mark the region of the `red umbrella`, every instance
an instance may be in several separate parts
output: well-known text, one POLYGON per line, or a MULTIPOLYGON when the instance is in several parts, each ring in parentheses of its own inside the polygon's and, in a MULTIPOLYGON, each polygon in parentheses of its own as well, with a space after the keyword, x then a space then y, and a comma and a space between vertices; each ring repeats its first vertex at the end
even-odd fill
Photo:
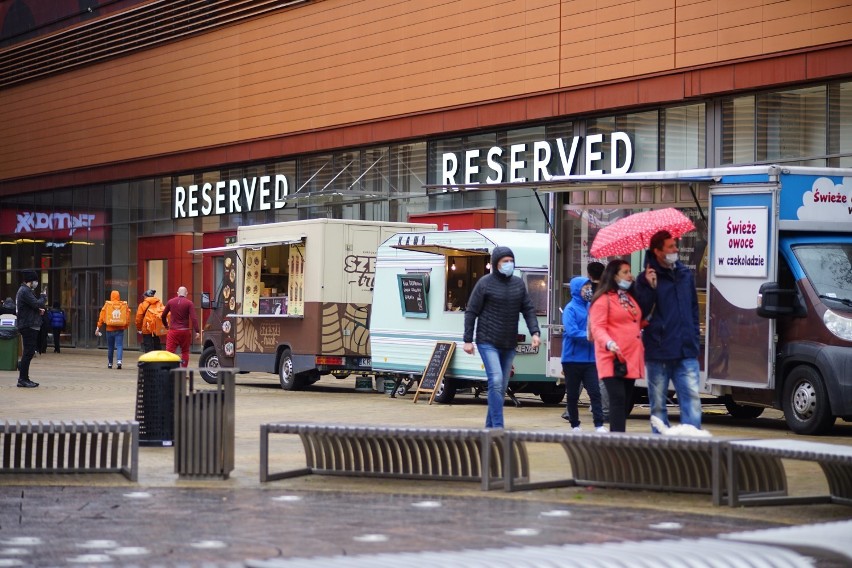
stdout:
POLYGON ((608 226, 601 229, 596 236, 590 250, 591 257, 598 258, 623 255, 648 248, 652 235, 661 230, 668 230, 675 239, 695 229, 693 222, 677 209, 667 208, 633 214, 620 219, 608 226))

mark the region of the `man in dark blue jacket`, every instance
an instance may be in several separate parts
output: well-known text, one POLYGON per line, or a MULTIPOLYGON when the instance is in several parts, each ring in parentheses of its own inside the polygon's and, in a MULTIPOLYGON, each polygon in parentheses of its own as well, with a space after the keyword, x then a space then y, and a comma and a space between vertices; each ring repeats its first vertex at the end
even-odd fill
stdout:
POLYGON ((535 350, 540 344, 540 332, 533 303, 523 281, 514 275, 514 253, 508 247, 498 246, 493 250, 491 258, 491 273, 482 277, 475 285, 465 311, 463 351, 472 355, 474 351, 474 326, 476 330, 476 343, 483 361, 488 384, 488 411, 485 428, 504 428, 503 405, 514 359, 518 332, 518 313, 523 314, 532 338, 531 343, 535 350))
POLYGON ((646 270, 638 278, 634 289, 644 314, 650 314, 648 326, 643 330, 649 399, 652 413, 669 426, 666 407, 668 383, 673 382, 679 405, 681 423, 701 427, 700 377, 698 361, 700 338, 697 294, 693 275, 690 270, 678 260, 678 250, 675 240, 668 231, 659 231, 651 238, 646 270))

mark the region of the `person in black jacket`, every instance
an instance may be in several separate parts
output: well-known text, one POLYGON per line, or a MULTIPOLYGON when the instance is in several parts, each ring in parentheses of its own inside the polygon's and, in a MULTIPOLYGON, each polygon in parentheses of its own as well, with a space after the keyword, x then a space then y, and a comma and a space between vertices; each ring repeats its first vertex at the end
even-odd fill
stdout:
POLYGON ((30 380, 29 375, 30 364, 36 350, 39 331, 42 324, 42 317, 45 311, 46 300, 44 296, 37 298, 33 292, 38 286, 38 275, 32 269, 23 272, 23 282, 18 290, 16 298, 17 314, 17 326, 22 338, 23 352, 19 365, 19 375, 17 386, 23 388, 34 388, 40 385, 30 380))
POLYGON ((491 273, 482 277, 475 285, 465 310, 463 351, 472 355, 474 351, 474 327, 476 327, 476 344, 484 364, 488 385, 488 410, 485 428, 504 428, 503 405, 517 345, 518 327, 518 313, 523 315, 532 338, 532 346, 537 349, 540 344, 540 333, 534 305, 523 281, 513 275, 515 264, 513 251, 507 247, 499 246, 493 250, 491 257, 491 273))

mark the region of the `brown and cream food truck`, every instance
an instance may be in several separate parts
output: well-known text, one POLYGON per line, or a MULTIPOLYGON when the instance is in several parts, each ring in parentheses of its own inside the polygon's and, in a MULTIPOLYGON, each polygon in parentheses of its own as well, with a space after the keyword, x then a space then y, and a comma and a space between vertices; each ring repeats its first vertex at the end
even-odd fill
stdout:
POLYGON ((436 229, 435 225, 328 219, 315 219, 239 227, 235 244, 195 252, 222 255, 215 295, 209 303, 202 301, 202 308, 212 308, 204 328, 203 349, 199 363, 204 380, 215 383, 217 368, 238 368, 240 372, 263 372, 277 374, 284 390, 296 390, 316 381, 325 373, 341 377, 372 372, 368 325, 372 306, 376 253, 378 245, 397 232, 436 229))

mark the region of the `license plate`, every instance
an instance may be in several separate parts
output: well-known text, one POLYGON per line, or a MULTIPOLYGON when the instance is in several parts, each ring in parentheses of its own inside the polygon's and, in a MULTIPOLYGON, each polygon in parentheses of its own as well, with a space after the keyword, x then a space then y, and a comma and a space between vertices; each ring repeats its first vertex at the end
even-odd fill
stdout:
POLYGON ((530 344, 518 344, 515 349, 516 353, 523 354, 537 354, 539 350, 539 347, 534 347, 530 344))
POLYGON ((356 360, 359 367, 371 368, 372 365, 371 358, 360 358, 356 360))

